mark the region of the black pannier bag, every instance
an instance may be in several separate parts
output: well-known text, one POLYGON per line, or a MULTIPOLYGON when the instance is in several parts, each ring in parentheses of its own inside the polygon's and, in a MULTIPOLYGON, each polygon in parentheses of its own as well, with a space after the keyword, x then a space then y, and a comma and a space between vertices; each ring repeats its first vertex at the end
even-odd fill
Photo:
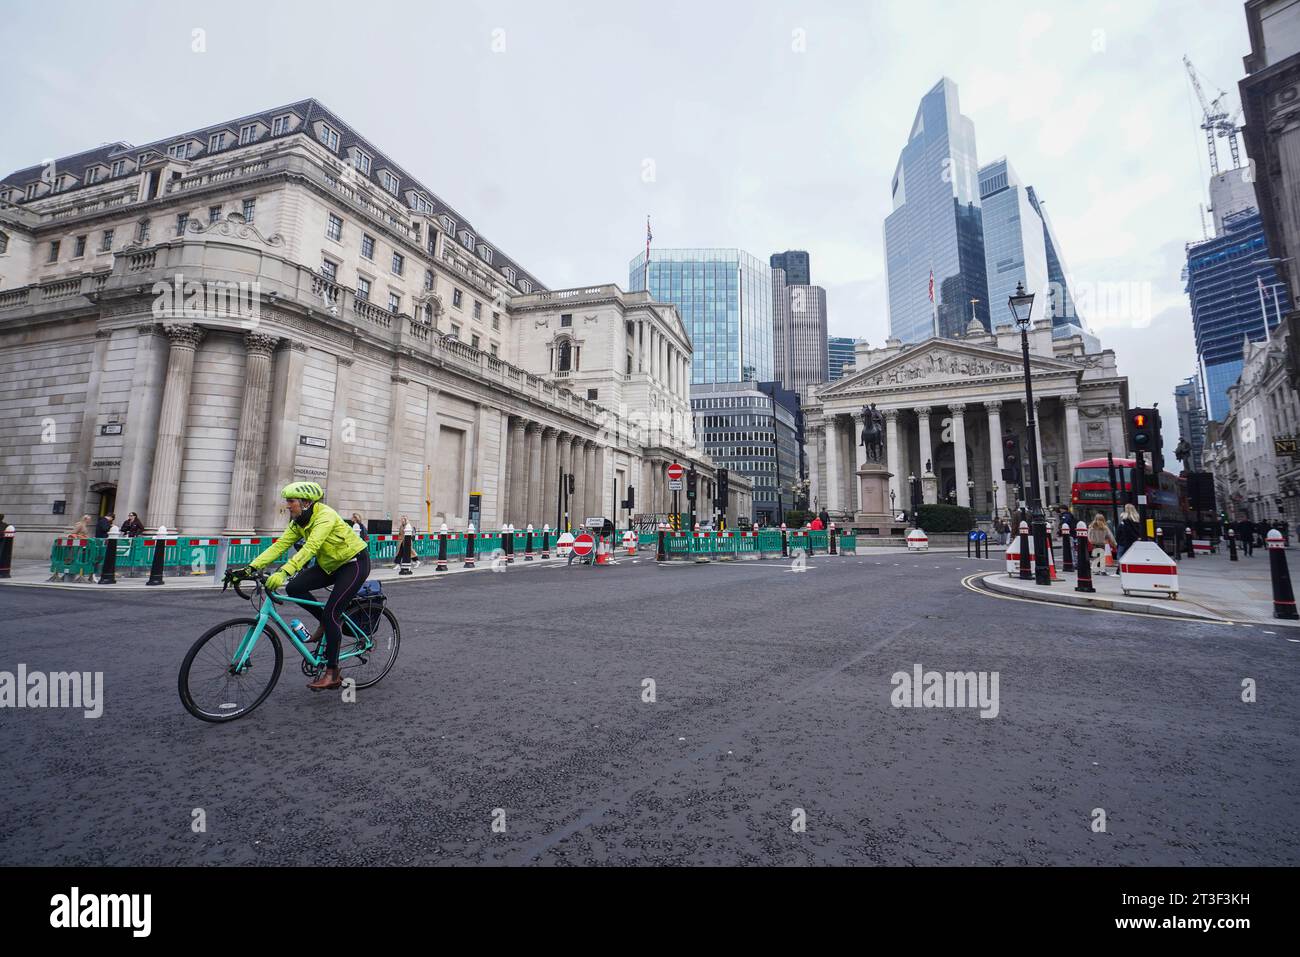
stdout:
POLYGON ((345 610, 346 615, 369 636, 373 636, 378 629, 386 604, 386 597, 378 580, 369 580, 359 590, 345 610))

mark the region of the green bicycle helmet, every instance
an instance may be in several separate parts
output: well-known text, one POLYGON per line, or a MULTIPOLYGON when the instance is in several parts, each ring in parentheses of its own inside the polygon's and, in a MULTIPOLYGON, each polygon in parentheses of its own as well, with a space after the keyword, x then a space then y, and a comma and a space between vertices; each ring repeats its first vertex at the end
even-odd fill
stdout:
POLYGON ((287 485, 282 489, 281 497, 285 499, 298 499, 314 502, 323 499, 323 490, 318 484, 311 482, 294 482, 287 485))

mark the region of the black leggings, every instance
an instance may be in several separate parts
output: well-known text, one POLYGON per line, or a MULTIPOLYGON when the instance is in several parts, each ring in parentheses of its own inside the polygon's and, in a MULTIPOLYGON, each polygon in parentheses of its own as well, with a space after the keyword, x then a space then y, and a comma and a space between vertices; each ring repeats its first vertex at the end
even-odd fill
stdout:
POLYGON ((327 574, 317 565, 313 565, 299 572, 286 586, 286 593, 294 598, 311 599, 313 590, 332 585, 332 590, 323 608, 312 606, 301 606, 311 613, 325 628, 327 667, 337 668, 341 641, 341 613, 367 580, 370 570, 370 559, 367 550, 358 554, 354 560, 344 564, 332 574, 327 574))

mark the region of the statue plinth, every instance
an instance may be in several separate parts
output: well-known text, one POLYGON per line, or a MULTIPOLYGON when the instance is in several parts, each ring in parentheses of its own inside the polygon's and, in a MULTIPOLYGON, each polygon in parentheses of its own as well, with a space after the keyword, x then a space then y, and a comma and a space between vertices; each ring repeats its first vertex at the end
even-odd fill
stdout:
POLYGON ((938 484, 936 475, 930 471, 926 471, 921 479, 922 487, 922 499, 924 504, 931 505, 938 503, 938 484))
POLYGON ((869 461, 857 469, 861 508, 853 515, 853 527, 857 532, 883 537, 902 535, 906 530, 906 525, 897 521, 890 508, 889 481, 893 474, 882 463, 869 461))

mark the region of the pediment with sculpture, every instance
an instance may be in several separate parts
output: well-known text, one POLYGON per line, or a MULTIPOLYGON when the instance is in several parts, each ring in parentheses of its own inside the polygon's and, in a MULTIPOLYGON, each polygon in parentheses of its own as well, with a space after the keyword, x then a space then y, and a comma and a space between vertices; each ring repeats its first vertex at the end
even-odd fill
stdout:
MULTIPOLYGON (((998 349, 959 347, 946 343, 907 350, 850 375, 827 389, 817 392, 820 398, 867 389, 1021 375, 1022 359, 1020 355, 998 349)), ((1076 365, 1060 359, 1031 355, 1030 362, 1034 372, 1078 372, 1076 365)))

